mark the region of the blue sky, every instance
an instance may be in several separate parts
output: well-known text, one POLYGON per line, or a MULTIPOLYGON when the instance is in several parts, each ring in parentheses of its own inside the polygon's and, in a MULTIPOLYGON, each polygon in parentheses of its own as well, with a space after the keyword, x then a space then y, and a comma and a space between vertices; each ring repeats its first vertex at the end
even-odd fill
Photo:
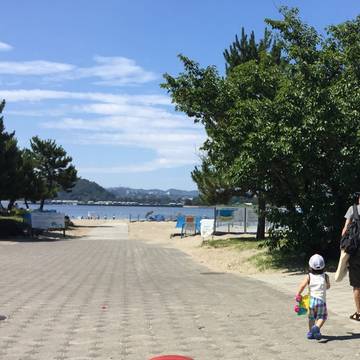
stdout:
POLYGON ((224 70, 223 52, 243 26, 248 31, 254 30, 258 38, 263 34, 265 17, 280 18, 276 7, 283 5, 299 7, 303 19, 321 31, 328 25, 354 18, 360 13, 360 2, 356 0, 304 0, 300 1, 256 0, 251 1, 227 0, 67 0, 59 1, 37 0, 13 0, 2 3, 0 29, 0 97, 8 100, 4 113, 6 130, 15 130, 20 146, 28 147, 31 136, 55 139, 71 155, 80 175, 106 187, 119 186, 166 189, 170 188, 195 189, 196 185, 191 180, 190 172, 199 161, 199 148, 206 137, 202 128, 180 113, 175 113, 169 97, 159 86, 164 72, 175 75, 182 70, 176 54, 182 53, 204 65, 217 65, 220 71, 224 70))

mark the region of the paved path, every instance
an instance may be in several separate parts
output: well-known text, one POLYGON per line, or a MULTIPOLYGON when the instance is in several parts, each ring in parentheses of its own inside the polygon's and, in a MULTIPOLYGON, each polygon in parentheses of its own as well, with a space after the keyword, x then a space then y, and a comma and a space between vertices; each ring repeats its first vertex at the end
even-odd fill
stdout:
MULTIPOLYGON (((335 282, 334 277, 334 273, 328 273, 330 278, 331 286, 327 293, 327 304, 332 313, 338 315, 344 319, 347 319, 355 310, 353 298, 352 287, 351 288, 347 277, 341 282, 335 282)), ((270 286, 288 295, 294 295, 304 277, 304 273, 264 274, 259 273, 250 277, 265 282, 267 286, 270 286)), ((360 331, 360 325, 359 327, 359 333, 360 331)))
POLYGON ((324 331, 325 337, 320 343, 303 339, 306 331, 305 318, 297 318, 294 314, 292 297, 272 288, 257 280, 228 274, 214 273, 203 267, 194 263, 191 258, 178 251, 127 239, 126 224, 95 229, 90 236, 77 240, 66 240, 51 242, 0 243, 0 313, 9 316, 8 320, 0 322, 0 360, 101 359, 146 360, 156 355, 170 353, 187 355, 199 360, 286 359, 322 358, 326 356, 330 359, 357 359, 360 355, 360 325, 333 314, 324 331))

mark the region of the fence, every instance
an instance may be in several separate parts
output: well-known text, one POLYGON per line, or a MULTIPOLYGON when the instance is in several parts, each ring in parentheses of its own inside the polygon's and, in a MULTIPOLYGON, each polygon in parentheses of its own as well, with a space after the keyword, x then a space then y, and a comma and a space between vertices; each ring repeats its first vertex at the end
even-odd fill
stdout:
MULTIPOLYGON (((258 217, 254 206, 229 207, 221 206, 216 206, 214 209, 214 216, 215 220, 214 225, 214 232, 223 232, 246 233, 256 233, 257 229, 258 217)), ((266 232, 270 226, 270 223, 266 222, 265 226, 266 232)))

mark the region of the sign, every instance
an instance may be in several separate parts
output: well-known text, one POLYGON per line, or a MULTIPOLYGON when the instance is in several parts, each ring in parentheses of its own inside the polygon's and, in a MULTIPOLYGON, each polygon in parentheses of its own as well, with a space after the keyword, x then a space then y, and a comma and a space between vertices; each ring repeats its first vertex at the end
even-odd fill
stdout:
POLYGON ((51 212, 46 212, 36 211, 30 213, 30 219, 31 227, 35 229, 41 229, 45 230, 50 229, 64 229, 65 227, 65 216, 63 213, 51 212))
POLYGON ((221 208, 216 210, 216 217, 217 221, 222 222, 232 222, 234 218, 234 213, 235 209, 225 208, 221 208))
POLYGON ((200 222, 200 229, 201 237, 206 238, 204 237, 208 237, 212 235, 214 231, 214 219, 202 219, 200 222))

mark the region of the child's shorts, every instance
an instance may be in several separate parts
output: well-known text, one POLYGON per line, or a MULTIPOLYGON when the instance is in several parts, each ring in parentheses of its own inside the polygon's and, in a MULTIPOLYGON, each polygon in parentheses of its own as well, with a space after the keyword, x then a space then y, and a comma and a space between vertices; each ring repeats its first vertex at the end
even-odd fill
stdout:
POLYGON ((316 320, 321 319, 326 320, 328 315, 326 303, 322 301, 323 300, 316 298, 312 297, 310 298, 309 311, 309 319, 312 320, 316 320))

